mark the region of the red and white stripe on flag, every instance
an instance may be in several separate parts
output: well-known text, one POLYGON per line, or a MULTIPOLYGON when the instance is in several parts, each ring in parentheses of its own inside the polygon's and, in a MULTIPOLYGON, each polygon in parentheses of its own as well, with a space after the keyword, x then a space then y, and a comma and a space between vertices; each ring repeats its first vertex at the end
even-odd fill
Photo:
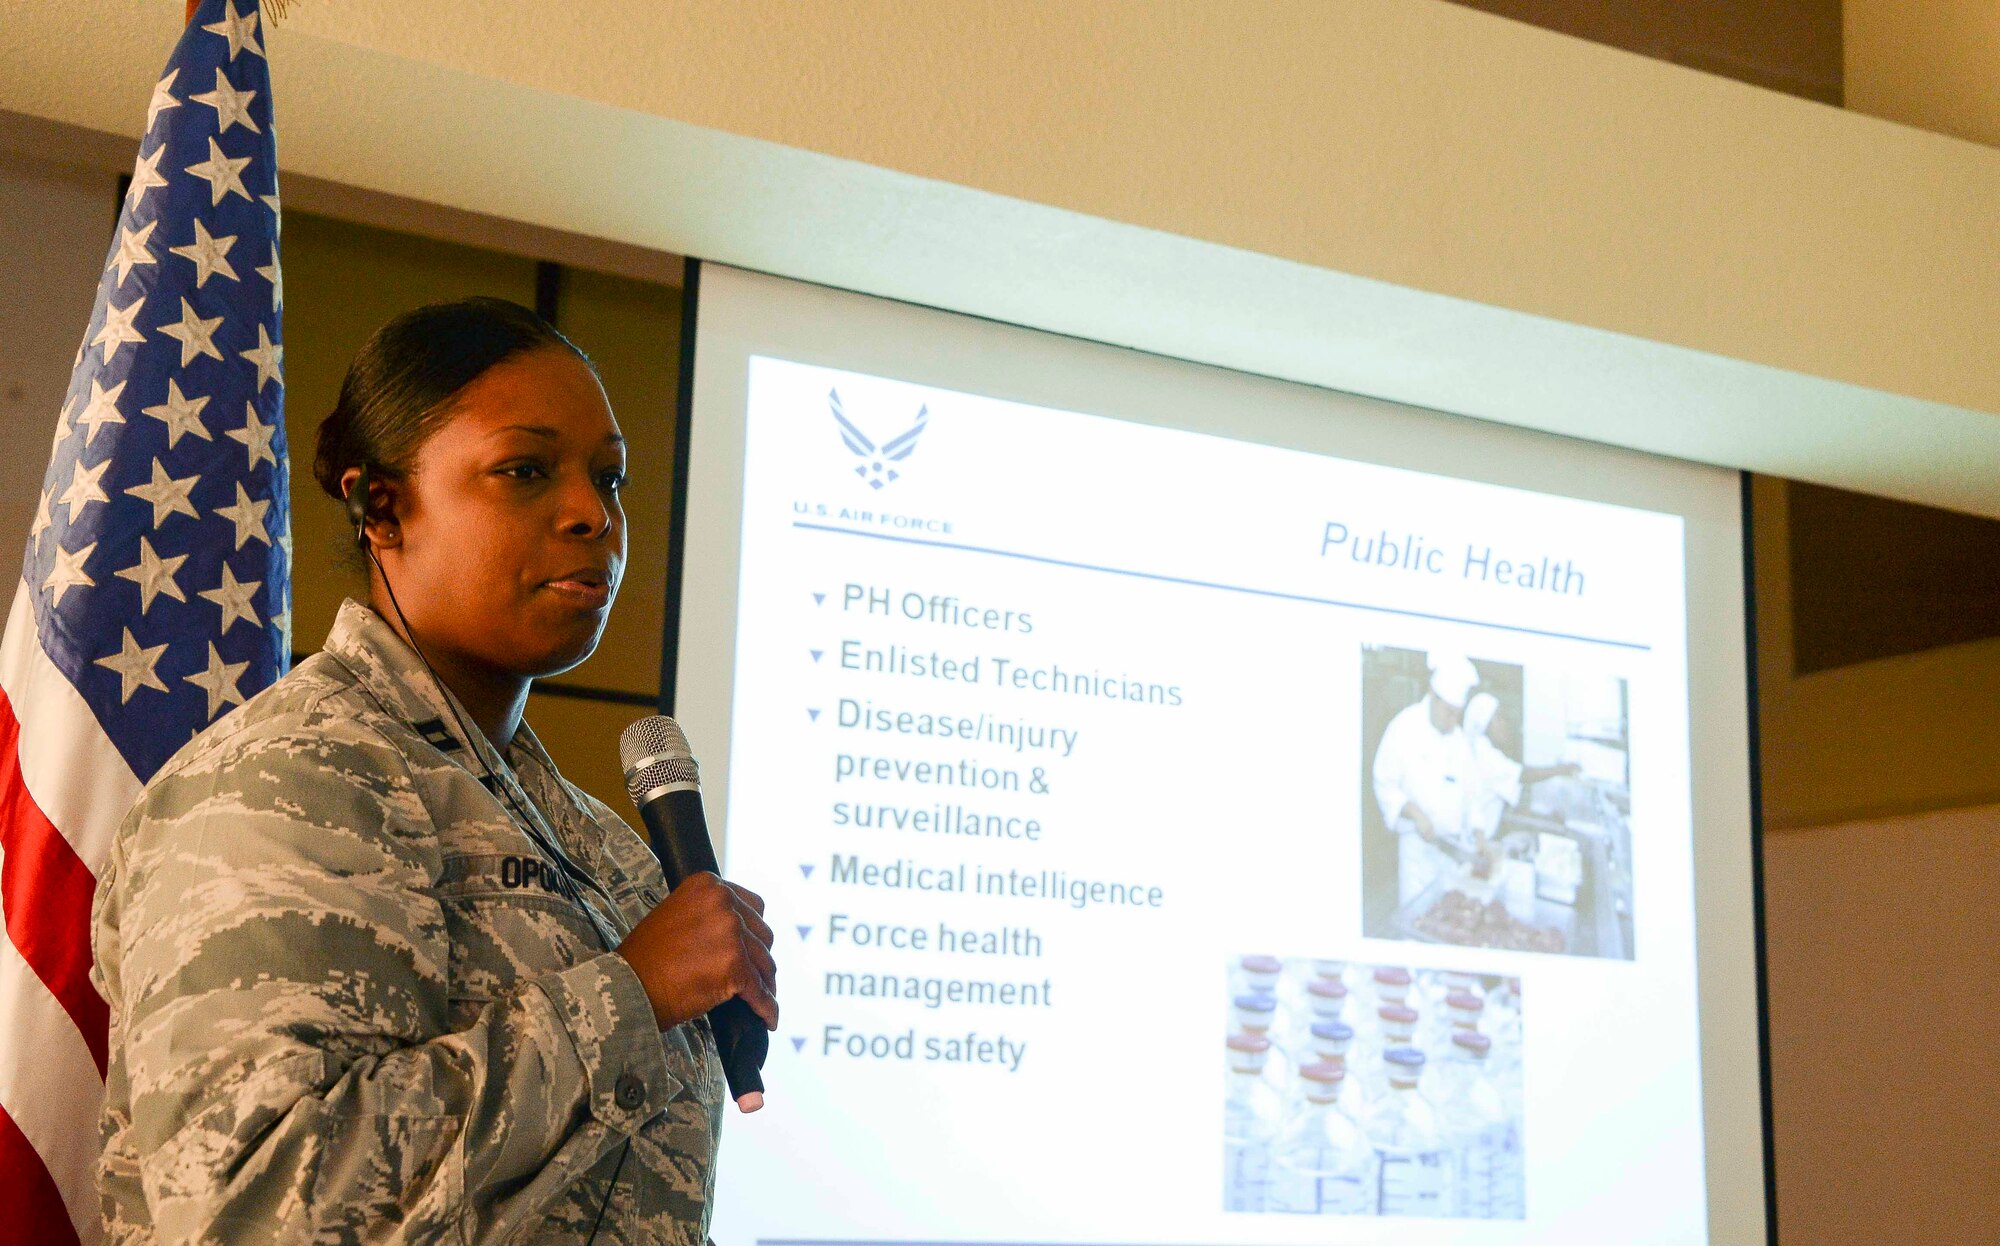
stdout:
POLYGON ((4 912, 6 937, 0 943, 0 1107, 0 1205, 8 1222, 46 1232, 66 1220, 79 1243, 98 1241, 99 1208, 93 1183, 97 1153, 96 1108, 101 1099, 106 1021, 104 1003, 90 984, 89 920, 95 877, 118 823, 138 795, 140 784, 72 684, 48 659, 38 641, 27 584, 18 590, 0 647, 0 912, 4 912))
POLYGON ((149 779, 189 738, 284 673, 289 652, 288 456, 284 437, 277 166, 258 0, 201 0, 152 94, 136 165, 60 417, 0 655, 0 1200, 0 1242, 96 1244, 103 1234, 95 1179, 110 1017, 91 981, 91 903, 117 827, 149 779))

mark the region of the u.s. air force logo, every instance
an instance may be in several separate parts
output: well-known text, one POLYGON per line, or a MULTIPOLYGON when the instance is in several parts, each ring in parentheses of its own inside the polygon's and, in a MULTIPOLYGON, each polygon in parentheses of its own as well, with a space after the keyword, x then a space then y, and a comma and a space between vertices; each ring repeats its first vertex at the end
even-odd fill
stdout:
POLYGON ((828 396, 830 411, 839 428, 842 440, 849 450, 863 461, 852 470, 875 491, 899 479, 901 472, 891 464, 901 463, 909 457, 928 420, 927 405, 921 405, 911 425, 878 446, 846 415, 838 390, 830 390, 828 396))

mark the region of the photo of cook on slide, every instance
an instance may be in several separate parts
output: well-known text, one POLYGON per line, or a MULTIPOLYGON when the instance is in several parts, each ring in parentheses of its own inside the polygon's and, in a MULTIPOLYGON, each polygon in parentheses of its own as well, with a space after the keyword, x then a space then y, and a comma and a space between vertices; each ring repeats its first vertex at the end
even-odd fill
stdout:
POLYGON ((1369 937, 1631 960, 1633 940, 1627 681, 1601 672, 1506 664, 1456 653, 1378 646, 1362 649, 1362 932, 1369 937))
POLYGON ((1522 1076, 1522 994, 1519 979, 1440 970, 1246 954, 1231 961, 1226 1014, 1223 1201, 1226 1212, 1518 1219, 1526 1216, 1522 1076))

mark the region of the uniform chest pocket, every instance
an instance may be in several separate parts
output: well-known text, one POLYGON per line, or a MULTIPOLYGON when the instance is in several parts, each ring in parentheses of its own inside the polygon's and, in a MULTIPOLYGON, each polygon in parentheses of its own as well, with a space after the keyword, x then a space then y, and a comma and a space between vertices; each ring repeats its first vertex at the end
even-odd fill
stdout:
POLYGON ((538 855, 483 854, 449 860, 437 894, 444 911, 450 945, 449 997, 456 1029, 488 1002, 514 988, 521 981, 569 968, 605 951, 599 932, 565 880, 538 855))

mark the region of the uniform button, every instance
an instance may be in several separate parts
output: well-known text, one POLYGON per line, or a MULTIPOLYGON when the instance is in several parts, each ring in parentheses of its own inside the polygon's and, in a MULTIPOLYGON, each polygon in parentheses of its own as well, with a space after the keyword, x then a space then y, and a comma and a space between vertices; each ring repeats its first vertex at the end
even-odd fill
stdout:
POLYGON ((635 1110, 644 1103, 646 1095, 646 1088, 643 1079, 636 1074, 628 1072, 619 1077, 615 1085, 615 1098, 619 1107, 628 1110, 635 1110))
POLYGON ((659 899, 658 892, 651 888, 648 888, 643 891, 642 896, 644 903, 649 906, 653 906, 657 905, 659 899))

